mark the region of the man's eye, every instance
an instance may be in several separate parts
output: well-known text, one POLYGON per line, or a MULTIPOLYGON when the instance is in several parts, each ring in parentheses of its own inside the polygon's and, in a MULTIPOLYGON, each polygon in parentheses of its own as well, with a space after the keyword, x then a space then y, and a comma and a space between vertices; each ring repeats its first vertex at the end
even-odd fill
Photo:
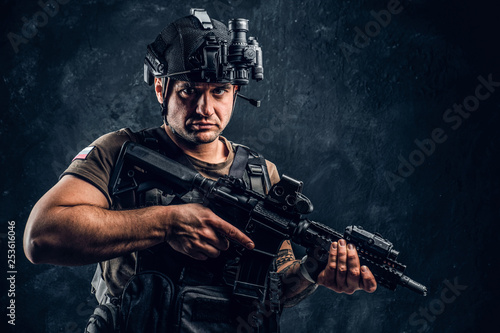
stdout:
POLYGON ((181 93, 185 94, 186 95, 191 95, 195 93, 195 89, 193 88, 186 88, 182 90, 181 89, 181 93))
POLYGON ((225 89, 221 88, 215 88, 213 91, 215 95, 223 95, 226 91, 225 89))

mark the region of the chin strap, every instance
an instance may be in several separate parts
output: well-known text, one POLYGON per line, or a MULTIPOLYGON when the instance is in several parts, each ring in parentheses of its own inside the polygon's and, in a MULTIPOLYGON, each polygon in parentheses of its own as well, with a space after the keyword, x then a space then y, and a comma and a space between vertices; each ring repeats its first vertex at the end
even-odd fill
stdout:
POLYGON ((160 105, 161 112, 165 125, 168 125, 167 118, 168 109, 167 98, 168 86, 170 82, 170 78, 166 78, 168 79, 165 82, 165 78, 161 78, 162 86, 162 91, 163 101, 160 105))
POLYGON ((238 92, 240 88, 239 85, 238 87, 235 91, 233 95, 233 102, 231 116, 234 112, 235 106, 237 98, 238 94, 239 96, 238 92))

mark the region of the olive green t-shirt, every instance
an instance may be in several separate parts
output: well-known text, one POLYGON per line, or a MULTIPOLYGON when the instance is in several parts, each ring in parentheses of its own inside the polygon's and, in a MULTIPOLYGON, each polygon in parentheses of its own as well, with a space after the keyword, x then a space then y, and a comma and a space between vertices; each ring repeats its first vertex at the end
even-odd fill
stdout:
MULTIPOLYGON (((108 187, 115 163, 118 157, 122 145, 127 141, 139 141, 139 134, 132 132, 128 127, 117 131, 106 134, 97 139, 75 157, 70 165, 63 173, 61 177, 69 174, 77 176, 87 181, 96 187, 104 194, 111 208, 112 201, 108 187)), ((219 138, 226 146, 229 153, 225 162, 214 164, 204 162, 190 156, 186 155, 197 171, 205 177, 216 179, 228 173, 234 159, 235 151, 235 147, 225 138, 221 136, 219 138)), ((279 181, 279 176, 276 167, 273 163, 266 160, 269 175, 272 185, 279 181)))
MULTIPOLYGON (((126 128, 102 136, 93 142, 76 156, 68 167, 61 176, 70 175, 76 176, 90 183, 100 190, 108 200, 109 208, 113 207, 113 200, 109 193, 109 183, 117 159, 123 144, 128 141, 140 142, 140 135, 126 128)), ((129 278, 134 274, 136 259, 135 252, 130 254, 101 263, 101 267, 103 271, 103 278, 107 283, 110 293, 115 296, 119 295, 129 278)), ((219 139, 225 144, 229 153, 225 162, 214 164, 205 162, 186 155, 197 171, 205 177, 216 179, 223 175, 227 175, 233 162, 235 154, 235 147, 225 138, 221 136, 219 139)), ((278 172, 274 164, 266 160, 269 175, 272 184, 278 183, 279 179, 278 172)))

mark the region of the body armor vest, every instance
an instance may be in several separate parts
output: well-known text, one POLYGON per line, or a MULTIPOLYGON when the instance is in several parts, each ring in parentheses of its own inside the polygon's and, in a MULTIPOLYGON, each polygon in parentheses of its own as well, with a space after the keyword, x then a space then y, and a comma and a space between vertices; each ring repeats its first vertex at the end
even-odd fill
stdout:
MULTIPOLYGON (((227 251, 222 251, 219 257, 202 261, 193 259, 172 249, 168 243, 163 243, 156 246, 137 252, 137 262, 134 276, 129 280, 120 299, 103 296, 103 282, 100 278, 99 264, 93 283, 99 303, 113 303, 120 309, 115 320, 119 329, 115 332, 146 332, 151 333, 158 332, 279 332, 279 310, 269 300, 264 304, 257 302, 250 304, 232 295, 232 288, 238 267, 240 250, 233 242, 227 251)), ((252 190, 264 193, 271 187, 265 159, 245 146, 235 145, 236 149, 234 160, 228 175, 243 179, 252 190)), ((113 198, 123 208, 136 208, 154 205, 167 205, 189 203, 203 203, 199 191, 193 190, 180 197, 165 195, 159 190, 153 189, 138 197, 127 197, 113 198)), ((156 151, 189 167, 194 168, 184 153, 171 140, 162 127, 141 131, 139 142, 156 151)), ((278 281, 274 277, 268 289, 275 293, 267 298, 278 299, 279 295, 278 281)))

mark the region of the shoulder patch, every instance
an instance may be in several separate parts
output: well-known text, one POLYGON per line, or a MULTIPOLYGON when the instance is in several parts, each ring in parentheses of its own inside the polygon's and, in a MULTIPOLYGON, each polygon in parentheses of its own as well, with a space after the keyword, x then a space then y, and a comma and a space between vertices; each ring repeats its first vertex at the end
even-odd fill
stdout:
POLYGON ((95 147, 96 146, 90 146, 85 148, 81 151, 74 157, 72 161, 79 160, 86 160, 87 157, 90 153, 95 147))

